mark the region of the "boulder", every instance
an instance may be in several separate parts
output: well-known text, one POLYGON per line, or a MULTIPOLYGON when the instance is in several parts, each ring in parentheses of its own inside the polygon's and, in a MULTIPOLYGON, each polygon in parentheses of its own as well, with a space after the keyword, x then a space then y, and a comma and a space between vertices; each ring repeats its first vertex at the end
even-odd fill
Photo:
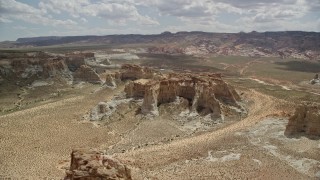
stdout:
POLYGON ((320 79, 318 74, 316 74, 312 80, 309 82, 313 85, 320 85, 320 79))
POLYGON ((312 137, 320 137, 320 105, 318 104, 300 104, 296 109, 294 115, 289 118, 289 121, 287 127, 286 125, 285 135, 287 136, 304 135, 312 137))
POLYGON ((95 180, 99 179, 108 180, 132 180, 131 174, 131 170, 125 165, 116 159, 110 156, 106 155, 101 151, 96 150, 92 149, 88 150, 89 149, 78 149, 72 151, 71 156, 71 162, 69 170, 67 170, 65 179, 72 180, 95 180))

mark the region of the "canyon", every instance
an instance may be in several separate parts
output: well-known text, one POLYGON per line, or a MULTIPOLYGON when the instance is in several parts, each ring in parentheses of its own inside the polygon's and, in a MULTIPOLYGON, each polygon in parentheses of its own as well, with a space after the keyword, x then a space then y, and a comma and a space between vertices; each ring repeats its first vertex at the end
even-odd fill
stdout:
MULTIPOLYGON (((280 47, 277 51, 259 47, 254 47, 266 55, 254 55, 251 47, 241 56, 228 56, 234 54, 239 55, 241 47, 235 50, 226 48, 220 51, 205 40, 200 43, 195 40, 193 45, 184 46, 153 44, 141 48, 128 46, 75 51, 74 48, 49 49, 45 51, 1 51, 0 64, 0 178, 33 179, 188 179, 231 179, 235 177, 242 179, 316 179, 320 177, 319 140, 319 96, 317 56, 317 49, 307 48, 309 58, 294 46, 285 51, 280 47)), ((161 35, 164 37, 176 35, 161 35)))

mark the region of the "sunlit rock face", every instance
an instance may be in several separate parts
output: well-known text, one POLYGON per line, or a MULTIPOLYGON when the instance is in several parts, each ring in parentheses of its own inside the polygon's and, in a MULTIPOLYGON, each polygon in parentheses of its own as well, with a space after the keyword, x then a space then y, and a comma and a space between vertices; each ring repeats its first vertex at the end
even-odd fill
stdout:
POLYGON ((140 111, 144 114, 148 114, 159 115, 158 108, 159 105, 166 103, 174 102, 177 97, 181 97, 189 101, 190 110, 200 114, 205 115, 211 114, 212 118, 221 117, 223 114, 222 106, 233 106, 239 108, 238 102, 240 98, 236 91, 232 87, 222 80, 221 75, 212 73, 204 74, 174 73, 173 73, 158 79, 142 79, 131 82, 126 85, 125 91, 127 98, 143 98, 143 103, 140 111))
POLYGON ((290 136, 300 135, 304 135, 312 137, 320 137, 320 105, 318 104, 303 104, 299 106, 298 106, 293 116, 289 118, 289 121, 287 127, 286 125, 285 135, 290 136))

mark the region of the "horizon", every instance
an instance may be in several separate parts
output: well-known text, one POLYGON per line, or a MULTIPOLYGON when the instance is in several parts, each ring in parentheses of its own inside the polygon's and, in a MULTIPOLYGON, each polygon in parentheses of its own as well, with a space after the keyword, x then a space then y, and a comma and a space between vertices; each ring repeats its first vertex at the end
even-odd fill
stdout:
MULTIPOLYGON (((11 40, 14 41, 18 41, 18 39, 38 38, 55 37, 61 37, 59 38, 68 37, 79 37, 94 36, 99 37, 108 36, 112 36, 131 35, 140 35, 144 36, 153 35, 160 35, 167 32, 172 34, 183 33, 181 32, 189 33, 193 33, 197 32, 202 33, 207 33, 226 34, 234 34, 247 33, 245 34, 254 33, 272 33, 291 32, 295 32, 314 33, 320 33, 320 31, 293 31, 295 30, 289 31, 263 31, 265 32, 259 31, 253 31, 255 30, 248 32, 240 31, 242 32, 216 32, 198 31, 180 31, 174 32, 166 31, 159 33, 141 34, 135 33, 137 34, 108 34, 96 35, 92 34, 80 35, 60 36, 59 35, 45 36, 24 37, 19 37, 15 40, 11 40)), ((0 41, 1 42, 5 42, 9 40, 4 40, 6 41, 0 41)))
POLYGON ((220 33, 229 33, 250 32, 254 31, 261 32, 295 31, 320 32, 320 1, 316 2, 311 0, 284 0, 274 1, 261 0, 255 1, 245 0, 241 2, 230 0, 225 1, 219 0, 208 1, 204 0, 198 1, 194 0, 182 1, 173 0, 159 1, 125 0, 116 1, 112 0, 81 0, 77 1, 43 0, 0 0, 0 41, 15 41, 19 38, 58 36, 56 37, 75 36, 90 36, 88 35, 98 36, 136 34, 146 35, 157 34, 167 31, 175 33, 182 31, 196 31, 220 33))

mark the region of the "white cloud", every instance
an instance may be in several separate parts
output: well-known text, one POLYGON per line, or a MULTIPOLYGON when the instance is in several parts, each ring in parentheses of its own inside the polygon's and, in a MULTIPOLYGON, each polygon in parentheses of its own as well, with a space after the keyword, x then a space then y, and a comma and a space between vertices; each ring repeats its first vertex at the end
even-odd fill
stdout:
POLYGON ((111 34, 132 33, 157 33, 168 30, 173 32, 180 31, 194 31, 233 32, 258 30, 262 31, 304 30, 309 31, 320 31, 320 0, 39 0, 38 6, 33 6, 23 3, 18 0, 0 0, 0 22, 1 27, 7 26, 11 28, 21 21, 34 24, 39 24, 47 26, 53 26, 50 32, 42 32, 41 29, 35 31, 40 35, 52 34, 57 35, 111 34))
POLYGON ((12 21, 4 17, 1 17, 0 15, 0 23, 8 23, 12 22, 12 21))
POLYGON ((115 1, 100 1, 94 3, 88 0, 79 0, 81 1, 75 0, 64 1, 58 0, 50 0, 46 1, 41 1, 38 6, 44 11, 50 11, 54 13, 58 13, 65 12, 69 13, 71 16, 76 17, 87 16, 105 18, 109 23, 124 24, 128 21, 133 21, 141 25, 160 25, 157 21, 150 17, 145 15, 141 15, 135 5, 128 1, 123 0, 115 1))
POLYGON ((6 22, 11 21, 14 19, 21 20, 27 22, 36 24, 49 25, 57 26, 60 25, 65 26, 69 26, 77 24, 77 23, 71 20, 62 20, 54 19, 49 16, 47 16, 44 12, 29 5, 13 0, 0 0, 0 11, 1 19, 8 21, 6 22))

